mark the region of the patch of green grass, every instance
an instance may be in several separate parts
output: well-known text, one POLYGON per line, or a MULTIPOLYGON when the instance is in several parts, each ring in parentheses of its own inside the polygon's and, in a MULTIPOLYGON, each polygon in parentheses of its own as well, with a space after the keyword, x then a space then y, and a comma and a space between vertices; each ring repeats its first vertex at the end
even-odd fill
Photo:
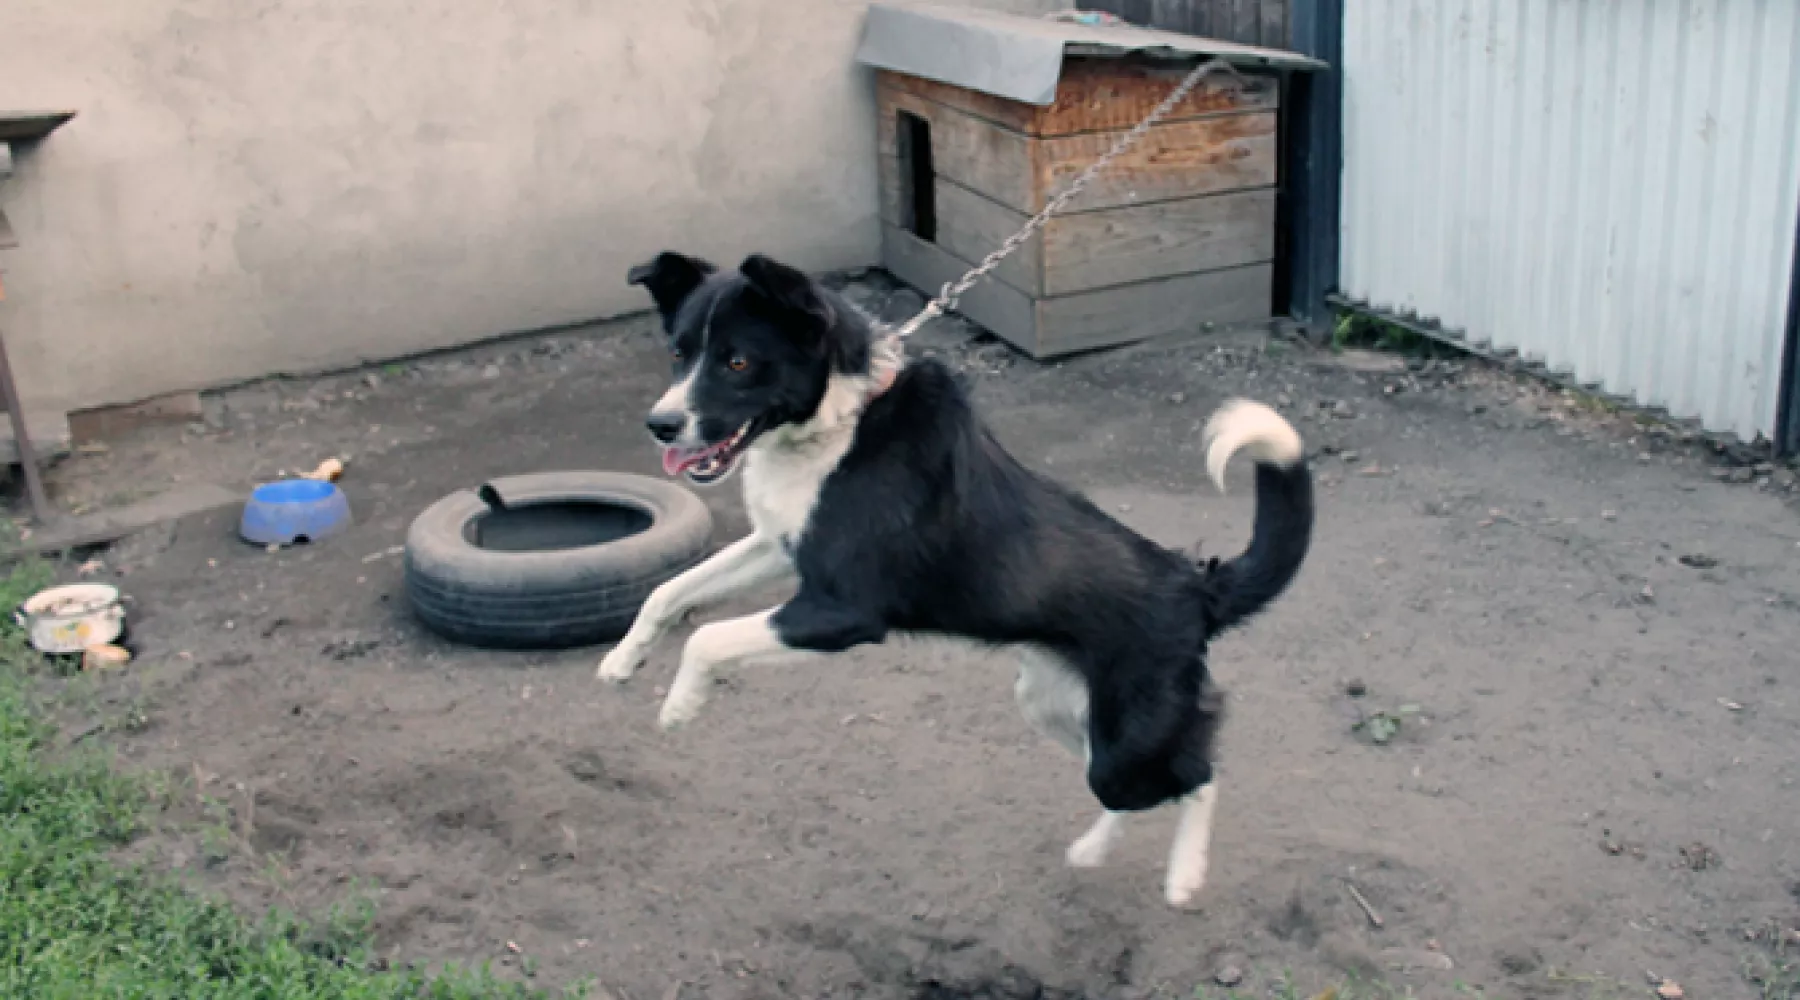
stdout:
POLYGON ((1419 714, 1421 710, 1418 705, 1406 704, 1392 710, 1377 710, 1366 715, 1352 725, 1352 729, 1363 733, 1376 745, 1386 745, 1402 732, 1406 719, 1419 714))
MULTIPOLYGON (((100 752, 60 749, 33 693, 41 664, 9 621, 0 625, 0 995, 11 1000, 85 1000, 93 997, 264 1000, 523 1000, 543 992, 496 979, 487 968, 438 970, 390 969, 371 949, 374 906, 366 901, 342 906, 321 919, 309 920, 281 911, 252 920, 223 902, 198 896, 166 876, 113 861, 108 853, 137 834, 144 805, 161 792, 155 779, 117 772, 100 752)), ((50 580, 46 567, 27 561, 0 580, 0 606, 13 606, 50 580)))
POLYGON ((1362 313, 1344 311, 1337 314, 1330 345, 1333 351, 1356 349, 1383 351, 1423 359, 1449 359, 1464 356, 1465 352, 1400 324, 1362 313))
POLYGON ((1411 354, 1428 352, 1435 346, 1433 342, 1414 331, 1393 323, 1359 313, 1343 312, 1338 315, 1333 331, 1332 347, 1337 350, 1352 348, 1365 348, 1411 354))
POLYGON ((1756 937, 1763 946, 1745 958, 1743 965, 1743 975, 1757 990, 1762 1000, 1800 1000, 1800 933, 1790 927, 1770 926, 1756 937))

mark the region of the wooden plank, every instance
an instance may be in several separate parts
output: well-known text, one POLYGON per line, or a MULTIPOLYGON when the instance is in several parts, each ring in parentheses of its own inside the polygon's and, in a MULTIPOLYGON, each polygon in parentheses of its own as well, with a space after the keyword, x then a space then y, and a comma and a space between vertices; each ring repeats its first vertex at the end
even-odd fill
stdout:
POLYGON ((52 525, 38 529, 16 548, 0 554, 0 562, 23 555, 69 550, 107 543, 157 524, 242 503, 243 495, 213 484, 197 484, 177 488, 146 501, 77 518, 64 518, 52 525))
POLYGON ((1257 264, 1246 267, 1169 278, 1044 300, 1037 304, 1037 350, 1028 351, 1036 358, 1045 359, 1172 334, 1201 332, 1204 323, 1227 324, 1266 320, 1270 314, 1273 274, 1272 264, 1257 264))
MULTIPOLYGON (((925 242, 898 227, 883 225, 882 260, 887 270, 925 295, 934 295, 946 283, 959 279, 971 265, 937 245, 925 242)), ((1030 297, 1005 283, 988 280, 979 283, 963 296, 957 311, 1029 354, 1034 354, 1036 338, 1034 303, 1030 297)))
POLYGON ((1205 34, 1198 27, 1202 11, 1208 0, 1151 0, 1150 25, 1165 30, 1194 34, 1205 34))
MULTIPOLYGON (((965 261, 979 262, 1025 225, 1028 216, 940 178, 937 187, 938 225, 937 242, 949 253, 965 261)), ((1044 234, 1040 233, 1000 264, 992 274, 997 279, 1036 298, 1044 294, 1042 253, 1044 234)), ((1047 225, 1056 226, 1061 220, 1054 219, 1047 225)))
MULTIPOLYGON (((1043 231, 995 269, 994 277, 1035 298, 1064 295, 1133 282, 1270 261, 1274 259, 1276 190, 1263 189, 1061 216, 1049 220, 1043 231)), ((1024 225, 1028 217, 940 179, 937 197, 940 216, 937 242, 947 251, 965 261, 978 261, 1024 225)))
POLYGON ((1022 134, 889 86, 878 88, 878 111, 881 128, 878 134, 878 150, 882 156, 898 157, 898 115, 904 111, 926 119, 930 124, 933 166, 937 174, 1004 204, 1023 205, 1031 200, 1032 177, 1030 141, 1022 134))
POLYGON ((1142 281, 1274 261, 1276 192, 1272 187, 1255 190, 1053 218, 1042 235, 1043 293, 1054 296, 1142 281))
MULTIPOLYGON (((1207 118, 1152 127, 1138 143, 1119 157, 1070 205, 1070 211, 1093 210, 1268 186, 1276 183, 1277 153, 1277 114, 1270 112, 1207 118)), ((1034 144, 1035 184, 1024 204, 997 197, 1001 202, 1034 213, 1112 145, 1114 135, 1088 134, 1041 140, 1034 144)), ((984 193, 993 194, 976 185, 964 184, 984 193)))
POLYGON ((1231 0, 1232 10, 1229 40, 1252 45, 1260 43, 1260 0, 1231 0))
POLYGON ((1262 46, 1287 49, 1291 47, 1292 41, 1290 37, 1288 16, 1289 0, 1261 0, 1260 5, 1259 32, 1257 44, 1262 46))
POLYGON ((901 203, 905 190, 902 180, 901 166, 898 156, 886 153, 878 153, 877 159, 878 175, 878 211, 881 222, 898 226, 902 224, 905 217, 901 203))
POLYGON ((1114 0, 1111 4, 1105 5, 1103 9, 1109 10, 1133 24, 1142 26, 1150 24, 1152 19, 1152 0, 1114 0))
MULTIPOLYGON (((1027 135, 1045 137, 1130 128, 1145 117, 1180 81, 1188 69, 1147 60, 1071 58, 1066 59, 1053 106, 1042 108, 930 80, 884 71, 878 74, 882 85, 965 113, 1027 135)), ((1276 110, 1280 90, 1271 76, 1248 76, 1248 87, 1227 76, 1210 76, 1174 109, 1164 122, 1176 122, 1223 114, 1276 110)))

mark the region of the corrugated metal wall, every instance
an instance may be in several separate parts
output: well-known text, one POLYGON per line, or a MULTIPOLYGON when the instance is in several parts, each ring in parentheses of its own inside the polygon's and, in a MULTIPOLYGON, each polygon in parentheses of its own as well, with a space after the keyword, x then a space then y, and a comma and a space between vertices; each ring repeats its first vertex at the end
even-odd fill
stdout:
POLYGON ((1795 0, 1346 0, 1341 286, 1347 296, 1377 308, 1428 319, 1498 348, 1513 349, 1601 388, 1744 437, 1773 436, 1800 184, 1800 3, 1795 0))

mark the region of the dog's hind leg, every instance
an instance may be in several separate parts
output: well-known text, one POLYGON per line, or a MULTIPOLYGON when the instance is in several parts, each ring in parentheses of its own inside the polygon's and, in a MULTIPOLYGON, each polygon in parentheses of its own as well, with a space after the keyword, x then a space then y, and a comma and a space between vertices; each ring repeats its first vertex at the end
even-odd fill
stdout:
MULTIPOLYGON (((1036 647, 1022 646, 1017 649, 1019 670, 1015 686, 1015 698, 1022 714, 1034 729, 1085 761, 1089 754, 1087 735, 1088 697, 1085 680, 1055 652, 1036 647)), ((1103 866, 1122 833, 1124 814, 1107 810, 1101 814, 1087 831, 1070 845, 1065 856, 1070 867, 1089 868, 1103 866)))
POLYGON ((752 588, 779 580, 793 568, 777 541, 763 534, 754 534, 725 547, 710 558, 671 579, 653 591, 640 610, 628 632, 600 664, 596 675, 603 680, 621 682, 631 677, 658 640, 689 611, 729 599, 752 588))
POLYGON ((1181 815, 1172 845, 1165 887, 1166 899, 1174 907, 1187 908, 1193 905, 1204 886, 1208 874, 1209 856, 1217 794, 1217 783, 1209 782, 1181 800, 1181 815))

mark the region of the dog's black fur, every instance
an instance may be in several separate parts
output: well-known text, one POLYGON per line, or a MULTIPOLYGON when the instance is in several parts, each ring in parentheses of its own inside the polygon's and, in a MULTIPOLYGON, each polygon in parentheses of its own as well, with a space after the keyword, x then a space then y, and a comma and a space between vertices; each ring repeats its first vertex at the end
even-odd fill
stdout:
MULTIPOLYGON (((951 634, 993 644, 1034 644, 1055 651, 1084 678, 1090 699, 1088 785, 1109 811, 1140 811, 1188 794, 1212 779, 1211 745, 1222 717, 1222 700, 1209 683, 1206 656, 1210 639, 1265 606, 1288 586, 1307 552, 1313 520, 1312 481, 1304 462, 1257 465, 1254 540, 1238 558, 1200 563, 1136 534, 1081 497, 1021 465, 991 436, 952 373, 934 360, 914 360, 862 413, 848 451, 822 482, 805 529, 790 550, 800 581, 796 595, 771 619, 782 643, 797 649, 831 653, 882 640, 891 632, 951 634)), ((631 273, 655 298, 678 356, 677 379, 702 364, 692 396, 705 441, 721 440, 750 420, 759 434, 810 418, 833 375, 867 373, 873 330, 866 320, 802 273, 754 256, 732 275, 672 253, 631 273)))

